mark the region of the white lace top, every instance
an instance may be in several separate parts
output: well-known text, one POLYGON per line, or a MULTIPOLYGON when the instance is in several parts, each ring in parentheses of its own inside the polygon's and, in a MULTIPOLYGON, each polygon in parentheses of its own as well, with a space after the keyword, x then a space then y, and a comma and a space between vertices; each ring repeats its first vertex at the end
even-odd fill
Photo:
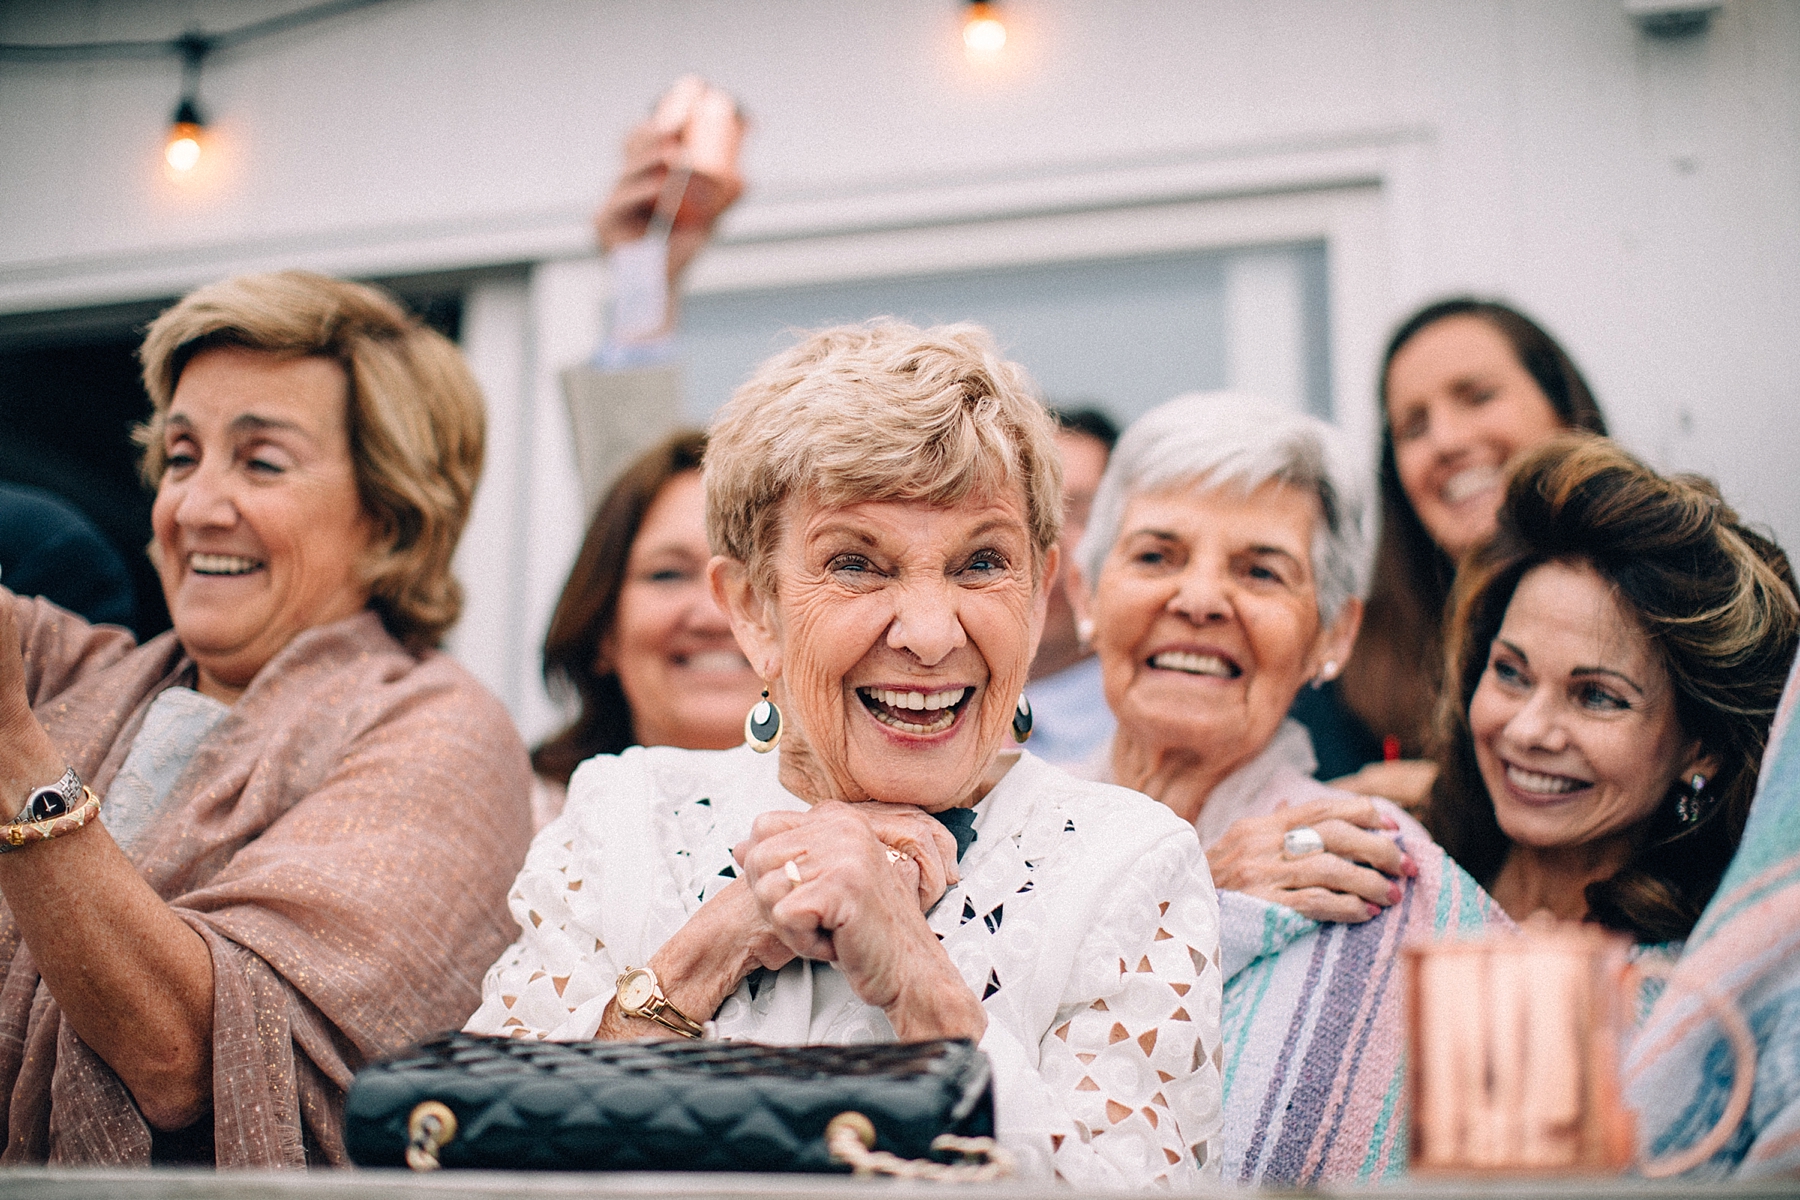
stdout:
MULTIPOLYGON (((990 1022, 980 1045, 994 1063, 997 1132, 1027 1170, 1084 1185, 1180 1184, 1217 1176, 1216 1134, 1221 1126, 1219 912, 1207 865, 1191 826, 1139 793, 1077 779, 1024 754, 976 808, 976 840, 961 860, 962 879, 927 916, 968 985, 981 996, 990 1022)), ((717 752, 635 748, 588 761, 575 773, 564 813, 537 836, 509 899, 522 936, 489 971, 470 1032, 566 1040, 592 1038, 623 968, 643 963, 713 894, 737 876, 730 850, 761 812, 805 806, 779 785, 777 758, 741 749, 717 752)), ((738 988, 714 1017, 718 1036, 787 1044, 892 1040, 885 1014, 859 1001, 830 964, 802 960, 738 988)))

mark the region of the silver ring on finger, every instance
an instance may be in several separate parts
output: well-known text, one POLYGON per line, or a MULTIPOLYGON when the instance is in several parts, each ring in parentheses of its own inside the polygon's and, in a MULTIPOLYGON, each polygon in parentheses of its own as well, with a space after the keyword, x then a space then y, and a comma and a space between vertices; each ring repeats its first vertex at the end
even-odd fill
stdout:
POLYGON ((887 860, 890 864, 897 864, 903 861, 909 861, 911 856, 903 852, 888 847, 885 852, 887 860))
POLYGON ((803 878, 795 860, 789 859, 783 865, 783 873, 790 882, 797 886, 803 882, 803 878))
POLYGON ((1302 826, 1288 830, 1283 837, 1283 856, 1288 859, 1298 859, 1322 853, 1325 849, 1323 839, 1316 829, 1310 826, 1302 826))

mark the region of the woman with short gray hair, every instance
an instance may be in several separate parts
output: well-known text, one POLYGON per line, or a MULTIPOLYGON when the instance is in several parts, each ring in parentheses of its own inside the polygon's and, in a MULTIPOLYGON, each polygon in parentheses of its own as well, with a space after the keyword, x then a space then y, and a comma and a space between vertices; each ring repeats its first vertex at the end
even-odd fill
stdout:
MULTIPOLYGON (((1354 643, 1367 584, 1367 487, 1328 424, 1240 393, 1180 396, 1147 413, 1124 433, 1101 484, 1078 555, 1086 620, 1100 657, 1107 698, 1121 724, 1105 759, 1085 771, 1145 791, 1193 823, 1209 847, 1240 817, 1266 815, 1277 780, 1289 801, 1337 795, 1311 784, 1312 752, 1306 731, 1285 716, 1301 686, 1333 679, 1354 643)), ((1388 900, 1390 885, 1380 869, 1399 874, 1400 856, 1367 830, 1380 827, 1369 804, 1338 805, 1319 830, 1332 854, 1277 870, 1282 886, 1269 897, 1326 920, 1363 920, 1388 900)))
POLYGON ((1404 1167, 1403 1109, 1397 1113, 1404 1027, 1390 976, 1397 947, 1411 934, 1504 919, 1419 827, 1393 804, 1340 792, 1314 780, 1311 738, 1287 713, 1302 685, 1333 679, 1354 644, 1368 580, 1368 510, 1366 481, 1330 425, 1246 395, 1216 393, 1178 397, 1140 417, 1115 448, 1077 556, 1076 608, 1100 658, 1105 694, 1119 724, 1112 745, 1084 774, 1143 791, 1195 826, 1220 890, 1223 972, 1224 1179, 1246 1183, 1305 1184, 1397 1174, 1404 1167), (1322 1004, 1338 1016, 1317 1020, 1322 1004))

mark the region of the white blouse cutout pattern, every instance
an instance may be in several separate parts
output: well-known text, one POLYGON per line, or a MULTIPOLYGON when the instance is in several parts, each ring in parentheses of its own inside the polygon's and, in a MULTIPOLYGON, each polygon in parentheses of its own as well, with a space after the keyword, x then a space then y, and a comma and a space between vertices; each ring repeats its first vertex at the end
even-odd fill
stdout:
MULTIPOLYGON (((1192 827, 1140 793, 1076 779, 1024 753, 976 809, 976 839, 960 864, 963 878, 927 916, 967 985, 981 997, 990 1024, 979 1046, 993 1062, 997 1133, 1029 1171, 1093 1186, 1171 1185, 1218 1176, 1216 1136, 1221 1125, 1219 919, 1210 873, 1192 827)), ((588 761, 574 775, 565 812, 539 834, 509 897, 522 936, 486 974, 483 1004, 466 1026, 471 1032, 559 1040, 593 1038, 621 970, 644 963, 707 899, 738 876, 730 852, 761 812, 807 807, 779 785, 777 758, 741 749, 720 752, 636 748, 588 761)), ((718 1036, 788 1044, 890 1041, 895 1035, 883 1012, 855 998, 845 978, 827 963, 800 960, 745 980, 714 1016, 718 1036)))

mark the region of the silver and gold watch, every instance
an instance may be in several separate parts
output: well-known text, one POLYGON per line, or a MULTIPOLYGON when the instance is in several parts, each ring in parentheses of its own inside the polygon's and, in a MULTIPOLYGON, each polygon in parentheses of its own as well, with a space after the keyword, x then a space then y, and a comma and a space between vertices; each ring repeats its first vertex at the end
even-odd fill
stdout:
POLYGON ((617 977, 616 998, 619 1011, 624 1015, 652 1021, 684 1037, 699 1039, 705 1037, 705 1028, 670 1003, 654 971, 647 967, 629 967, 617 977))
POLYGON ((83 783, 71 767, 53 784, 35 789, 29 793, 15 820, 19 823, 46 821, 78 810, 84 801, 83 783))

